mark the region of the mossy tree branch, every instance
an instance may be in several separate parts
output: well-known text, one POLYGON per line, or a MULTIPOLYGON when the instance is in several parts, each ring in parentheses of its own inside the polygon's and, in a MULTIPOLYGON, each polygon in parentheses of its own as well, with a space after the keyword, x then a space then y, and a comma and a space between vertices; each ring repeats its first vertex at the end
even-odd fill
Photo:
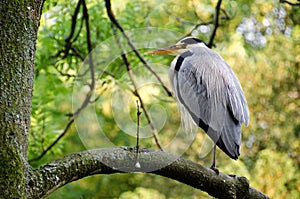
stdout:
POLYGON ((130 172, 144 172, 151 173, 170 178, 204 191, 217 198, 269 198, 269 197, 249 186, 249 182, 245 177, 231 176, 221 173, 218 175, 210 169, 186 159, 162 151, 150 149, 140 149, 139 162, 142 168, 137 168, 134 166, 136 162, 136 155, 135 150, 126 148, 101 148, 72 154, 58 160, 56 160, 36 170, 31 173, 32 179, 26 183, 36 189, 44 190, 31 197, 36 198, 45 197, 57 189, 70 182, 75 181, 84 177, 97 174, 125 173, 130 172))

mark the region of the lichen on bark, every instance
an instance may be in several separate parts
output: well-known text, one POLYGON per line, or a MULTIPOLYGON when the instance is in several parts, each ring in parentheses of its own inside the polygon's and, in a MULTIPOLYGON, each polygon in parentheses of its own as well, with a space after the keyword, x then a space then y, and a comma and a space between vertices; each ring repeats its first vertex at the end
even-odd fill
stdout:
POLYGON ((25 180, 27 172, 30 168, 27 162, 27 155, 28 137, 30 122, 31 104, 33 81, 35 57, 35 46, 37 31, 37 25, 34 18, 32 12, 37 6, 41 5, 41 1, 29 0, 18 1, 2 0, 0 4, 0 25, 1 27, 0 36, 0 124, 0 195, 4 198, 26 198, 26 187, 25 180))

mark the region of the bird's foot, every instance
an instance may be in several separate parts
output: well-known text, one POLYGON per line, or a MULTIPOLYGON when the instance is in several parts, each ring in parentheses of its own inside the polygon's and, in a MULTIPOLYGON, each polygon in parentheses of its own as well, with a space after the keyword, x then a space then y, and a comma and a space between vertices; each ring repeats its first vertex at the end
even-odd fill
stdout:
POLYGON ((132 146, 122 146, 119 148, 125 149, 123 150, 134 152, 134 151, 138 151, 138 149, 135 145, 134 147, 132 146))
POLYGON ((140 148, 139 146, 138 151, 136 146, 121 146, 120 148, 126 151, 135 152, 139 151, 137 152, 141 153, 139 152, 149 152, 154 151, 149 148, 140 148))
POLYGON ((212 170, 218 175, 219 175, 219 170, 214 166, 216 165, 211 165, 210 168, 212 170))

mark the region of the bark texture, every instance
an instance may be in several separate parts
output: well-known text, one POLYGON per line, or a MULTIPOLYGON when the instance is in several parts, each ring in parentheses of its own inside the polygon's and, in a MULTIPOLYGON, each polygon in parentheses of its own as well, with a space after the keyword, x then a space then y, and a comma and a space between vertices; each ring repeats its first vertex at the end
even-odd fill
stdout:
MULTIPOLYGON (((76 153, 66 156, 62 159, 56 160, 46 165, 39 169, 32 171, 32 180, 28 182, 36 189, 40 190, 37 195, 32 195, 32 198, 40 198, 48 195, 65 184, 82 178, 86 176, 98 174, 124 173, 129 172, 145 172, 159 175, 173 179, 204 191, 214 197, 227 199, 236 198, 241 199, 246 198, 265 199, 269 197, 249 186, 249 182, 245 177, 229 176, 220 172, 218 176, 214 171, 186 159, 162 151, 150 149, 142 149, 137 158, 135 151, 123 147, 121 148, 106 148, 98 149, 76 153), (140 167, 136 167, 137 160, 140 164, 140 167)), ((35 190, 31 193, 37 193, 35 190)))
POLYGON ((0 196, 6 198, 26 198, 25 184, 26 172, 29 168, 27 162, 27 141, 30 123, 31 103, 34 72, 35 50, 35 45, 41 5, 41 1, 26 0, 22 1, 1 0, 0 5, 0 28, 1 26, 0 36, 0 126, 0 196))

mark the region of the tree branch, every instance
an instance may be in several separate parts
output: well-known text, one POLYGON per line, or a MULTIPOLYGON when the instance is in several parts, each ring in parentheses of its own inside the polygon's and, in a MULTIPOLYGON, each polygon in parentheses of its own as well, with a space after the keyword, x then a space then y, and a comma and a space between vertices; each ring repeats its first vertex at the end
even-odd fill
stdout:
MULTIPOLYGON (((77 19, 80 9, 82 3, 81 0, 79 0, 74 11, 74 14, 72 16, 71 30, 69 35, 65 40, 65 46, 63 59, 64 59, 68 56, 69 52, 72 47, 73 42, 75 42, 77 38, 77 36, 71 41, 74 35, 77 22, 77 19)), ((81 29, 81 24, 79 29, 78 34, 80 33, 81 29)))
POLYGON ((280 0, 280 3, 285 3, 291 6, 300 6, 300 3, 295 3, 285 0, 280 0))
POLYGON ((208 44, 208 46, 210 49, 213 45, 213 41, 215 37, 217 29, 219 26, 219 18, 221 6, 222 0, 218 0, 218 2, 216 6, 216 11, 214 21, 214 28, 208 44))
MULTIPOLYGON (((115 38, 118 45, 122 52, 121 56, 124 63, 126 65, 127 73, 133 86, 133 90, 132 93, 138 98, 142 108, 145 114, 147 120, 151 128, 154 139, 156 143, 156 144, 160 150, 163 150, 162 146, 158 138, 158 132, 153 123, 152 119, 145 106, 142 98, 139 93, 131 68, 130 64, 124 51, 123 50, 121 43, 119 39, 115 34, 115 38)), ((115 29, 113 29, 114 31, 115 32, 115 29)))
POLYGON ((122 34, 125 38, 127 40, 128 44, 133 51, 137 57, 146 67, 157 79, 160 83, 169 96, 173 96, 171 92, 158 75, 150 66, 141 55, 134 45, 131 41, 130 39, 123 28, 119 23, 115 17, 113 11, 112 13, 111 5, 111 1, 109 0, 105 0, 105 4, 107 12, 107 14, 111 22, 120 30, 122 34))
POLYGON ((36 198, 45 197, 64 185, 72 181, 75 181, 90 175, 135 172, 144 172, 151 173, 170 178, 204 191, 217 198, 243 198, 268 199, 269 197, 255 189, 249 186, 249 182, 245 177, 231 176, 221 173, 218 175, 210 169, 191 161, 162 151, 150 149, 140 149, 139 158, 140 168, 135 167, 136 159, 136 151, 132 149, 124 147, 120 148, 103 148, 76 153, 66 156, 62 159, 56 160, 30 173, 31 179, 27 181, 28 186, 41 191, 35 196, 27 196, 30 198, 36 198))
POLYGON ((74 113, 68 115, 71 116, 71 119, 67 124, 64 130, 45 150, 43 150, 41 154, 35 158, 29 160, 29 162, 36 161, 40 159, 58 143, 58 141, 62 139, 68 131, 69 129, 83 109, 85 109, 90 102, 93 93, 95 88, 95 76, 93 59, 92 54, 92 46, 90 34, 89 19, 88 10, 86 6, 85 0, 79 0, 79 2, 77 7, 78 11, 81 3, 83 7, 83 17, 85 21, 86 27, 87 37, 86 35, 87 42, 87 46, 89 54, 88 57, 88 61, 90 74, 91 82, 89 85, 90 89, 86 96, 85 100, 83 101, 81 105, 74 113))

